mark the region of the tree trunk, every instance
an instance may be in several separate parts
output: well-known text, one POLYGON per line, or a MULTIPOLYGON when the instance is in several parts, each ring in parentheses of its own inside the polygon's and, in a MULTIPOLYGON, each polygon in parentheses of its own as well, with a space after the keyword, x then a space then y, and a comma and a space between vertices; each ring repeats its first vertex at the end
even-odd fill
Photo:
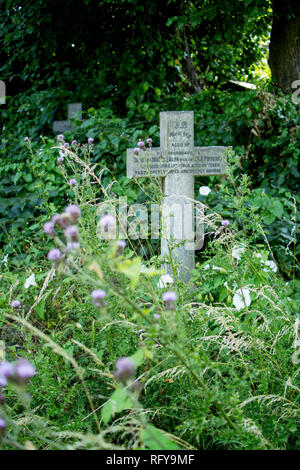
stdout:
POLYGON ((300 78, 300 4, 299 0, 272 0, 273 10, 273 19, 269 51, 269 64, 272 74, 272 76, 279 86, 285 92, 290 92, 292 84, 294 81, 300 78))

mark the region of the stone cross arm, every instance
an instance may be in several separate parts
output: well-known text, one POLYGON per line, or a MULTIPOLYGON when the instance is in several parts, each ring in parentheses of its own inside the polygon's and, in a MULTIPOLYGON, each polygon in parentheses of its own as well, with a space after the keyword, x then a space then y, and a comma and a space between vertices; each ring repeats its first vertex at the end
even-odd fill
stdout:
POLYGON ((211 146, 209 147, 197 147, 185 150, 181 148, 177 152, 175 149, 171 151, 156 147, 144 150, 140 150, 138 154, 134 154, 134 149, 127 149, 127 178, 149 177, 153 176, 160 177, 164 177, 168 174, 189 174, 195 176, 197 175, 202 176, 221 175, 225 173, 226 163, 226 153, 230 147, 218 146, 211 146))

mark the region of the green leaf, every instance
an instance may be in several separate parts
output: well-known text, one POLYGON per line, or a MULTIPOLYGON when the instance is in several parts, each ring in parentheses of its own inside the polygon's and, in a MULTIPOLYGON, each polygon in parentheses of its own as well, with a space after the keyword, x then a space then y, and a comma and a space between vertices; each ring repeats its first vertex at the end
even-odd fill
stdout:
POLYGON ((105 404, 102 408, 101 413, 101 419, 106 425, 114 415, 126 409, 132 409, 133 405, 132 401, 124 388, 121 388, 114 391, 111 397, 105 404))
POLYGON ((43 319, 44 321, 45 317, 44 315, 45 307, 45 299, 42 299, 40 303, 35 307, 35 310, 39 318, 43 319))
POLYGON ((139 348, 130 358, 135 364, 137 368, 138 367, 143 363, 144 359, 145 350, 143 348, 139 348))
POLYGON ((118 271, 126 275, 131 281, 131 287, 134 288, 137 284, 139 280, 140 274, 142 267, 142 262, 140 257, 135 257, 135 258, 127 260, 124 262, 118 265, 118 271))
POLYGON ((152 450, 179 450, 180 448, 179 446, 164 434, 164 432, 158 429, 154 425, 150 425, 145 429, 143 430, 141 438, 144 445, 147 449, 152 450))

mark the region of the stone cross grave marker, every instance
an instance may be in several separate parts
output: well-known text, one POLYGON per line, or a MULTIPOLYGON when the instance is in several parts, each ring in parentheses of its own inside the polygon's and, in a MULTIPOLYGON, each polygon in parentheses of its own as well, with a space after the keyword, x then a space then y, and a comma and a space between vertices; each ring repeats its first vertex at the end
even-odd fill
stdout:
MULTIPOLYGON (((162 227, 161 252, 162 256, 168 256, 170 243, 175 242, 175 249, 171 251, 177 258, 179 276, 185 283, 189 280, 191 271, 195 266, 194 203, 194 176, 198 175, 205 176, 225 174, 225 158, 228 148, 223 146, 199 147, 194 147, 194 115, 193 111, 160 112, 160 148, 153 147, 135 154, 133 149, 127 149, 127 177, 131 178, 156 176, 162 178, 162 188, 165 195, 162 206, 162 227)), ((197 249, 202 248, 204 239, 203 220, 203 214, 201 214, 202 221, 196 235, 197 243, 197 249)), ((167 274, 174 275, 172 266, 167 263, 164 267, 167 274)))
POLYGON ((79 119, 81 119, 82 108, 82 104, 80 103, 72 103, 68 105, 68 120, 58 121, 54 121, 53 124, 53 130, 54 134, 59 134, 73 129, 73 125, 70 121, 70 119, 75 118, 79 112, 79 119))

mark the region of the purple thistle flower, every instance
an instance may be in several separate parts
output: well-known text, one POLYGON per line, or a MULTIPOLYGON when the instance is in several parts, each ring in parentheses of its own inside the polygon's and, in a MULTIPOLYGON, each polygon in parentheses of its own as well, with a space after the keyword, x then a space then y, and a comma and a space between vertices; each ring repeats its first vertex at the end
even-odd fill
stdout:
POLYGON ((134 147, 134 154, 137 155, 139 154, 140 149, 136 147, 135 149, 134 147))
POLYGON ((62 254, 60 250, 56 248, 50 250, 47 255, 48 260, 52 261, 57 262, 62 258, 62 254))
POLYGON ((174 303, 177 299, 178 298, 176 293, 172 291, 167 291, 169 292, 165 292, 162 296, 163 301, 166 302, 168 309, 173 310, 174 308, 174 303))
POLYGON ((145 144, 140 138, 137 144, 137 146, 141 149, 145 149, 145 144))
POLYGON ((54 227, 54 225, 53 221, 49 222, 48 222, 44 224, 44 231, 46 234, 52 236, 53 238, 56 234, 54 227))
POLYGON ((54 214, 52 218, 52 223, 55 224, 59 225, 61 221, 61 215, 59 214, 54 214))
POLYGON ((99 224, 103 231, 106 232, 110 232, 115 230, 116 225, 116 221, 115 217, 110 214, 106 214, 100 219, 99 224))
POLYGON ((136 366, 134 362, 128 357, 122 357, 116 361, 115 368, 115 376, 116 380, 126 383, 130 378, 134 376, 136 370, 136 366))
POLYGON ((24 359, 20 359, 20 360, 16 362, 15 369, 15 374, 17 378, 18 381, 23 384, 28 383, 31 378, 36 374, 36 371, 34 367, 28 360, 24 359))
POLYGON ((68 226, 65 231, 65 234, 68 239, 72 241, 77 242, 78 240, 78 230, 76 226, 74 225, 70 226, 68 226))
POLYGON ((78 144, 76 140, 73 140, 71 144, 74 146, 77 146, 78 144))
POLYGON ((153 317, 155 320, 159 320, 160 318, 160 314, 154 313, 153 317))
POLYGON ((124 249, 126 246, 126 241, 124 240, 118 240, 117 244, 117 248, 116 255, 118 256, 122 254, 124 250, 124 249))
POLYGON ((68 243, 67 241, 67 250, 70 251, 75 251, 79 249, 80 248, 80 244, 77 242, 73 242, 69 241, 68 243))
POLYGON ((58 136, 57 134, 57 140, 59 141, 63 141, 64 139, 64 135, 63 134, 59 134, 58 136))
POLYGON ((70 149, 70 144, 67 142, 65 142, 64 145, 64 147, 68 149, 69 147, 70 149))
POLYGON ((19 308, 21 304, 19 300, 14 300, 13 302, 12 300, 11 307, 15 309, 19 308))
POLYGON ((94 140, 94 138, 90 137, 88 139, 88 144, 91 145, 93 144, 94 140))
POLYGON ((69 182, 70 186, 73 187, 71 186, 76 186, 77 185, 77 181, 74 179, 70 179, 69 182))
POLYGON ((106 293, 105 291, 101 289, 96 289, 98 290, 93 290, 91 293, 91 295, 93 302, 96 307, 101 307, 105 306, 104 300, 102 300, 106 297, 106 293))
POLYGON ((3 437, 5 436, 7 426, 5 420, 1 418, 0 419, 0 436, 3 437))
POLYGON ((25 142, 28 142, 30 140, 29 137, 26 136, 24 139, 25 142))
POLYGON ((222 220, 221 225, 225 227, 229 225, 230 224, 229 220, 222 220))
POLYGON ((152 145, 152 138, 148 138, 147 140, 147 144, 149 145, 150 148, 152 145))
POLYGON ((71 217, 69 213, 63 212, 65 213, 61 214, 60 220, 58 224, 60 227, 65 229, 66 228, 70 225, 72 221, 71 217))
POLYGON ((81 212, 79 207, 75 205, 70 205, 66 207, 65 212, 70 215, 73 222, 76 222, 79 218, 81 216, 81 212))
POLYGON ((65 157, 62 156, 58 157, 57 162, 58 164, 62 164, 64 160, 64 158, 65 157))
POLYGON ((14 365, 12 363, 8 362, 4 362, 0 364, 0 376, 4 377, 7 379, 13 376, 15 369, 14 365))
POLYGON ((0 388, 7 386, 7 382, 8 384, 6 377, 5 377, 2 375, 0 375, 0 388))

